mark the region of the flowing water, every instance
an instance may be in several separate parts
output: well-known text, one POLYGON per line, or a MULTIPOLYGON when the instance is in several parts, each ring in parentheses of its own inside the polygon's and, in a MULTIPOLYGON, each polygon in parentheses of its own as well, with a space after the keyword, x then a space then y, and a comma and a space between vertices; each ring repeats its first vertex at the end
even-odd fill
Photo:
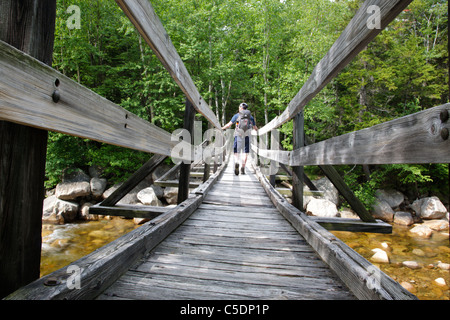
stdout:
POLYGON ((450 271, 442 269, 438 267, 439 261, 443 263, 450 263, 450 253, 449 234, 444 232, 433 232, 432 237, 427 239, 413 236, 409 233, 410 227, 401 226, 394 224, 392 234, 360 233, 333 231, 332 233, 361 255, 368 260, 374 255, 373 249, 381 249, 388 253, 389 263, 373 263, 381 270, 395 280, 400 283, 407 286, 409 291, 416 295, 421 300, 450 300, 449 288, 450 284, 450 271), (406 261, 415 261, 414 269, 407 267, 402 263, 406 261), (434 281, 442 277, 445 281, 446 285, 441 285, 434 281))
MULTIPOLYGON (((387 251, 391 263, 385 264, 374 264, 399 283, 406 282, 410 284, 410 289, 420 300, 449 300, 450 271, 437 267, 438 262, 450 263, 450 249, 448 233, 433 232, 432 238, 426 239, 413 237, 408 233, 409 227, 393 225, 393 233, 389 235, 370 233, 334 232, 333 233, 369 261, 373 254, 372 249, 378 248, 387 251), (403 266, 403 261, 416 261, 421 268, 413 269, 403 266), (441 286, 434 281, 439 278, 443 278, 447 286, 441 286)), ((131 220, 114 218, 109 220, 61 225, 44 225, 42 235, 43 239, 41 265, 41 277, 69 264, 138 227, 131 220)))
POLYGON ((77 260, 125 234, 129 232, 137 227, 131 219, 114 218, 110 220, 104 219, 97 221, 84 222, 59 225, 44 224, 42 230, 41 277, 61 268, 77 260))

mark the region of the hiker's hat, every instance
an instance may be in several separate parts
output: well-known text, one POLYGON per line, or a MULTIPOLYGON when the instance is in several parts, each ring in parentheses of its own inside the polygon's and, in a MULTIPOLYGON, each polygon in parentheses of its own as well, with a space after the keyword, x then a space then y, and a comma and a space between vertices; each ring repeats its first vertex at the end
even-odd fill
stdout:
POLYGON ((246 109, 248 108, 248 105, 245 103, 241 103, 239 107, 243 107, 241 108, 246 109))

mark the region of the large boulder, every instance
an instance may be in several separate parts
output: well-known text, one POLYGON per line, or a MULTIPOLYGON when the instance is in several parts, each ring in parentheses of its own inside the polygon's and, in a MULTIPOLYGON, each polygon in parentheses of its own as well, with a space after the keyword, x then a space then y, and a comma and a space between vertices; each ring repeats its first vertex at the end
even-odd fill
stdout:
POLYGON ((387 202, 390 206, 390 207, 394 209, 399 207, 404 201, 404 196, 401 192, 394 190, 388 189, 390 190, 382 190, 380 189, 375 192, 375 197, 380 200, 383 201, 387 202))
POLYGON ((386 201, 382 200, 377 200, 373 206, 372 207, 372 214, 376 219, 380 219, 387 222, 392 222, 394 218, 394 212, 390 205, 386 201))
POLYGON ((424 198, 414 201, 411 207, 421 218, 426 220, 433 219, 440 219, 445 217, 447 213, 447 210, 440 200, 436 196, 424 198))
POLYGON ((315 216, 324 217, 339 217, 339 213, 335 204, 329 200, 312 198, 309 202, 306 208, 307 214, 315 216))
POLYGON ((107 179, 95 177, 90 180, 90 187, 92 196, 97 199, 102 197, 102 195, 104 192, 106 188, 107 184, 107 179))
POLYGON ((137 193, 137 198, 139 199, 142 204, 152 206, 162 206, 161 202, 158 198, 155 191, 152 187, 149 187, 144 189, 137 193))
POLYGON ((317 188, 318 190, 323 192, 324 193, 323 198, 333 203, 337 206, 339 205, 340 200, 339 196, 339 192, 329 179, 326 177, 313 181, 313 183, 317 188))
POLYGON ((414 220, 411 214, 412 213, 400 211, 395 213, 393 222, 396 224, 408 226, 413 224, 414 222, 414 220))
POLYGON ((77 217, 79 209, 79 205, 78 203, 66 201, 58 199, 55 203, 53 211, 54 215, 55 214, 59 221, 62 220, 58 217, 62 217, 64 221, 64 223, 76 221, 75 220, 77 217))
POLYGON ((164 191, 164 197, 169 205, 173 204, 177 204, 178 196, 178 188, 176 187, 166 187, 164 191))
POLYGON ((65 182, 59 183, 56 187, 55 193, 58 199, 65 200, 76 200, 77 198, 90 196, 91 192, 90 182, 81 181, 83 182, 65 182))

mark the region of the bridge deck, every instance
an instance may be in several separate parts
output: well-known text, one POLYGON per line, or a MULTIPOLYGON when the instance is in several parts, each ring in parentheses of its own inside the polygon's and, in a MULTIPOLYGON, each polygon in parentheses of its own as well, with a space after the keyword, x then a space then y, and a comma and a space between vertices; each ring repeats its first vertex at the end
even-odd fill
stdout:
POLYGON ((130 269, 101 295, 97 299, 291 299, 354 299, 353 295, 341 281, 318 256, 298 232, 283 218, 272 204, 254 174, 248 171, 246 175, 234 176, 232 165, 228 167, 221 178, 211 190, 199 208, 178 228, 153 250, 130 269))

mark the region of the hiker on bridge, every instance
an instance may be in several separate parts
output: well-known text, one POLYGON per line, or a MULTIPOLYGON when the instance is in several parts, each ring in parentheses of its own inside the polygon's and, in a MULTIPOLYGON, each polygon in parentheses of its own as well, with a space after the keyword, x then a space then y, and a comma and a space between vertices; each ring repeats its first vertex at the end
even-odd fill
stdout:
POLYGON ((240 154, 243 150, 244 156, 242 161, 241 172, 243 174, 245 174, 245 168, 248 156, 250 149, 250 137, 252 129, 258 130, 254 118, 251 114, 246 103, 241 103, 239 106, 239 112, 232 117, 231 121, 221 128, 224 130, 230 127, 234 124, 236 125, 234 136, 234 143, 235 165, 235 174, 239 176, 239 170, 240 154))

